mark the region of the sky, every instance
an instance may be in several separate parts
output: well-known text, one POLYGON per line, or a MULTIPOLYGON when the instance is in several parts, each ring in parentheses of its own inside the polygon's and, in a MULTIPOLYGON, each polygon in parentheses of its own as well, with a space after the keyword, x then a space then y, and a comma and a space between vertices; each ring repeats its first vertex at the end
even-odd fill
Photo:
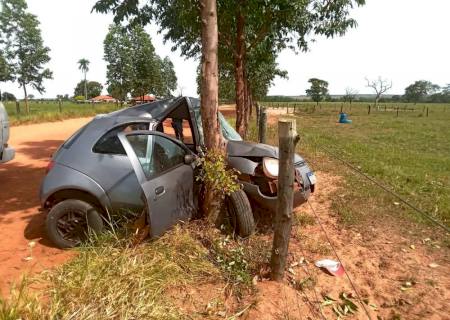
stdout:
MULTIPOLYGON (((304 95, 308 86, 308 79, 314 77, 323 79, 329 82, 329 90, 331 94, 344 94, 347 87, 355 88, 360 94, 372 92, 366 86, 365 78, 374 79, 379 76, 393 82, 393 86, 388 94, 403 94, 405 87, 417 80, 427 80, 442 86, 450 82, 450 43, 449 39, 450 27, 450 0, 366 0, 366 5, 352 11, 351 16, 357 20, 359 26, 350 30, 342 37, 331 39, 317 38, 308 52, 297 54, 289 50, 281 52, 278 59, 280 67, 288 71, 289 79, 276 79, 269 91, 269 95, 304 95)), ((88 79, 106 83, 106 64, 103 60, 103 42, 112 19, 111 15, 90 13, 95 0, 27 0, 30 12, 36 15, 41 23, 42 36, 46 46, 50 47, 51 62, 47 65, 53 72, 53 79, 45 81, 46 92, 41 95, 36 92, 29 90, 36 98, 43 97, 53 98, 60 94, 68 94, 72 96, 75 84, 83 78, 76 62, 83 57, 91 61, 88 79)), ((197 61, 184 59, 178 50, 172 52, 170 43, 163 43, 162 35, 157 32, 157 26, 147 26, 157 53, 162 57, 167 56, 173 61, 178 79, 178 88, 175 94, 197 96, 196 77, 197 61)), ((14 83, 0 83, 0 90, 11 92, 19 98, 23 98, 23 91, 14 83)))

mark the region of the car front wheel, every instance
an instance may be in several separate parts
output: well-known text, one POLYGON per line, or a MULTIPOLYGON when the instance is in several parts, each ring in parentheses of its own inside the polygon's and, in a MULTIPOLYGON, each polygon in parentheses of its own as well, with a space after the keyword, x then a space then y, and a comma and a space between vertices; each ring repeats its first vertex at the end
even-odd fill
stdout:
POLYGON ((247 196, 243 190, 239 190, 234 192, 225 199, 228 214, 232 225, 237 235, 244 238, 250 236, 254 232, 255 228, 255 224, 253 215, 251 207, 249 200, 247 196))
POLYGON ((100 233, 104 227, 101 215, 99 213, 91 204, 80 200, 70 199, 57 203, 49 212, 46 221, 46 227, 48 236, 53 243, 60 248, 71 248, 76 246, 87 240, 90 234, 95 233, 100 233))

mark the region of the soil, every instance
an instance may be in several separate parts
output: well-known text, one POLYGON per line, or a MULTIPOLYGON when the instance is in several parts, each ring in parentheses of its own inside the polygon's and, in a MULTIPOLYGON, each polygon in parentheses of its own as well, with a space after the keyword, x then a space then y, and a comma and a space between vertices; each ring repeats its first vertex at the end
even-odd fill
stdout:
MULTIPOLYGON (((318 186, 310 201, 313 207, 360 295, 371 305, 364 305, 373 320, 379 316, 383 319, 449 319, 450 301, 450 264, 449 249, 435 242, 429 231, 410 233, 406 226, 393 223, 382 219, 370 222, 363 229, 345 228, 338 222, 338 216, 332 206, 332 199, 342 185, 340 178, 324 172, 317 172, 318 186)), ((38 189, 50 156, 64 140, 90 119, 84 118, 51 123, 15 127, 11 128, 11 139, 9 143, 16 148, 16 158, 9 163, 0 165, 0 224, 2 231, 0 242, 0 287, 2 295, 6 295, 13 282, 19 281, 22 275, 37 272, 61 264, 72 255, 71 251, 65 251, 54 248, 46 238, 44 228, 44 217, 39 211, 38 189), (30 242, 36 243, 30 255, 30 242)), ((337 259, 309 205, 305 203, 297 212, 290 245, 289 266, 285 282, 275 283, 259 277, 256 287, 256 294, 244 299, 253 305, 243 313, 242 319, 322 319, 320 312, 328 319, 337 319, 331 305, 319 307, 326 295, 335 300, 334 306, 341 302, 339 296, 344 293, 360 308, 350 319, 368 319, 358 300, 351 284, 346 276, 336 277, 327 274, 314 266, 314 261, 325 258, 337 259)), ((199 288, 189 293, 190 299, 209 300, 203 289, 199 288)), ((269 123, 275 123, 279 114, 270 114, 269 123)), ((206 292, 220 292, 219 288, 207 287, 206 292)))
POLYGON ((0 164, 0 226, 2 233, 0 240, 0 292, 2 296, 7 295, 12 285, 20 281, 20 277, 33 272, 38 272, 52 266, 61 264, 73 254, 69 251, 64 251, 53 247, 51 243, 46 237, 44 227, 45 216, 39 212, 39 199, 38 194, 41 181, 45 174, 45 169, 52 154, 57 148, 79 128, 90 120, 90 118, 84 118, 57 122, 11 127, 9 144, 16 149, 16 158, 6 164, 0 164))

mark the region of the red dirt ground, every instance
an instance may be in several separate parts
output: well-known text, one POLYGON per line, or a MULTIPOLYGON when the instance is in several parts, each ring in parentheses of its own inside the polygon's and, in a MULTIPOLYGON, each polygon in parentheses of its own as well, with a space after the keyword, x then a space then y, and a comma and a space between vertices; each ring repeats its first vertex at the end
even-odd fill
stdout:
POLYGON ((46 238, 44 228, 44 216, 38 211, 39 205, 38 193, 41 181, 45 174, 45 168, 52 153, 69 137, 79 128, 90 120, 90 118, 84 118, 55 122, 13 127, 11 128, 9 144, 15 148, 16 152, 15 159, 5 164, 0 164, 0 226, 2 235, 0 239, 0 292, 3 296, 7 294, 13 283, 20 281, 20 276, 32 271, 37 272, 49 267, 62 263, 72 254, 68 251, 64 251, 54 248, 46 238), (30 256, 30 242, 36 242, 30 256), (31 261, 26 257, 32 257, 31 261))

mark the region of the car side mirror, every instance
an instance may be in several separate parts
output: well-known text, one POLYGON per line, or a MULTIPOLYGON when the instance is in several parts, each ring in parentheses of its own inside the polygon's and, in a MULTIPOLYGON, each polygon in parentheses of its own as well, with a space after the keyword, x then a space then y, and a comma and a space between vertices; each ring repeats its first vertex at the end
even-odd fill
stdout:
POLYGON ((194 155, 190 154, 186 154, 184 157, 184 163, 188 165, 192 164, 195 160, 195 159, 194 155))

